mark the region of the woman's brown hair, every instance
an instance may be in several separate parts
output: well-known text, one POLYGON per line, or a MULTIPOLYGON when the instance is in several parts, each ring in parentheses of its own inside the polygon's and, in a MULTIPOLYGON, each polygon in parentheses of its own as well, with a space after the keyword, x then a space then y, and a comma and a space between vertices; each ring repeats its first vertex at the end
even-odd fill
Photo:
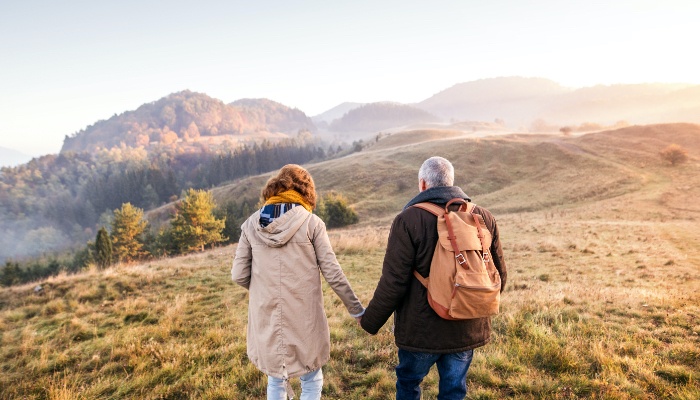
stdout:
POLYGON ((288 164, 281 168, 278 174, 268 180, 262 191, 262 197, 266 200, 287 190, 293 190, 299 193, 312 208, 316 208, 316 196, 315 185, 313 179, 306 169, 296 164, 288 164))

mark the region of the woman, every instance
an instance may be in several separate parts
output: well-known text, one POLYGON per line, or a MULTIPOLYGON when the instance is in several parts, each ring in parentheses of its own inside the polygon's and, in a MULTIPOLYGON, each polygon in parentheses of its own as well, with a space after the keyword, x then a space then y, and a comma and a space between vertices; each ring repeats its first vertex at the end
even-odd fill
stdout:
POLYGON ((323 304, 323 296, 319 271, 344 304, 351 316, 359 320, 365 310, 351 288, 332 250, 324 224, 312 211, 316 204, 315 186, 311 175, 302 167, 291 164, 283 167, 276 176, 269 179, 262 193, 266 205, 246 220, 241 227, 242 231, 232 268, 232 277, 235 282, 249 290, 247 349, 249 360, 268 376, 267 399, 282 400, 286 395, 293 396, 289 382, 289 378, 300 377, 302 390, 301 400, 320 398, 323 381, 321 367, 328 361, 330 353, 330 336, 323 304))

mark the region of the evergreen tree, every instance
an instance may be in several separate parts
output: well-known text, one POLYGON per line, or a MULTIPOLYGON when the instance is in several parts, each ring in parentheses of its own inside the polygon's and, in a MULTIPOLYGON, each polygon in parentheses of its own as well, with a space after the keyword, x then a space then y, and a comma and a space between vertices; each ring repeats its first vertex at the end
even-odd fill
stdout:
POLYGON ((197 250, 203 251, 205 245, 228 240, 222 233, 225 226, 225 217, 221 219, 217 219, 213 213, 215 205, 211 192, 201 190, 189 189, 182 201, 178 204, 176 213, 171 222, 171 229, 170 233, 173 243, 180 253, 185 253, 197 250))
POLYGON ((143 248, 142 236, 147 226, 147 222, 143 218, 143 210, 133 206, 129 203, 124 203, 120 209, 114 210, 114 218, 112 222, 112 230, 111 237, 113 249, 113 255, 119 262, 128 262, 141 257, 146 254, 143 248))
POLYGON ((113 249, 112 242, 107 231, 104 227, 101 227, 98 232, 96 237, 95 246, 95 258, 97 265, 101 268, 105 268, 112 264, 113 256, 113 249))
POLYGON ((0 285, 5 286, 10 286, 22 282, 22 272, 17 262, 6 261, 4 268, 0 269, 0 285))

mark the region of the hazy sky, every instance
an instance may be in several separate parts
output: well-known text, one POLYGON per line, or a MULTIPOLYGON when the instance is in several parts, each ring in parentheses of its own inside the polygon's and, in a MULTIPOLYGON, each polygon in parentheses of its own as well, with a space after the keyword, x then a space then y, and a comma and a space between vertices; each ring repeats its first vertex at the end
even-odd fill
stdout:
POLYGON ((617 83, 668 82, 700 83, 700 56, 697 51, 700 30, 700 2, 696 1, 446 1, 147 1, 4 1, 0 2, 0 145, 34 155, 58 152, 64 137, 93 123, 186 88, 229 102, 246 97, 265 97, 314 115, 345 101, 368 102, 387 100, 416 103, 454 84, 484 78, 515 75, 545 77, 570 87, 617 83))

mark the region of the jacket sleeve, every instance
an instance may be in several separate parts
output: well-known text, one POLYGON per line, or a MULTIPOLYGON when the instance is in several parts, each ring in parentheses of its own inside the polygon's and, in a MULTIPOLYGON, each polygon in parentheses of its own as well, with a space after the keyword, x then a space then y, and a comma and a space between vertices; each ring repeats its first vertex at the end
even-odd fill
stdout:
POLYGON ((376 334, 398 307, 405 296, 412 278, 416 251, 405 223, 399 214, 393 222, 390 232, 381 276, 372 298, 361 321, 362 328, 370 334, 376 334))
POLYGON ((350 314, 354 317, 361 316, 364 312, 364 308, 353 290, 337 260, 336 256, 332 249, 326 230, 325 224, 319 219, 319 223, 314 230, 311 240, 316 254, 317 263, 324 278, 332 289, 343 303, 350 314))
POLYGON ((500 239, 499 235, 498 226, 494 217, 493 223, 492 238, 492 242, 490 250, 495 266, 499 273, 501 280, 501 292, 503 292, 506 286, 507 276, 507 267, 505 261, 500 239))
POLYGON ((248 289, 250 285, 252 260, 252 251, 251 246, 244 232, 242 232, 235 255, 231 272, 233 281, 244 288, 248 289))

